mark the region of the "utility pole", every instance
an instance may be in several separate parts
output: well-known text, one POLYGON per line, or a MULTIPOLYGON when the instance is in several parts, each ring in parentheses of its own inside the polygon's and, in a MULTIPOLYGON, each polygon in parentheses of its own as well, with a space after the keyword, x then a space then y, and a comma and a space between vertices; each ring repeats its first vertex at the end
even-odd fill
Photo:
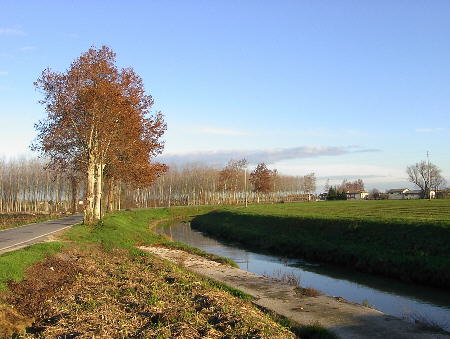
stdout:
POLYGON ((427 161, 428 177, 428 197, 431 202, 431 181, 430 166, 429 155, 429 151, 426 152, 427 157, 427 161))
POLYGON ((245 166, 244 171, 244 183, 245 199, 245 207, 248 207, 247 192, 247 166, 245 166))

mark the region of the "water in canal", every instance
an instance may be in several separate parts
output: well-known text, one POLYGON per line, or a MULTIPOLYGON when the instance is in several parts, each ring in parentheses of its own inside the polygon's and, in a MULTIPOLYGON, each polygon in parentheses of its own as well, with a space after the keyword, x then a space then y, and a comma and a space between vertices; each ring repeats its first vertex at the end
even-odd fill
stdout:
POLYGON ((397 281, 324 264, 309 263, 298 259, 290 259, 248 251, 236 244, 219 241, 191 228, 189 223, 180 223, 172 226, 158 228, 156 232, 166 234, 174 240, 185 243, 208 252, 234 260, 240 268, 255 273, 275 277, 286 275, 294 275, 303 287, 313 287, 330 296, 339 296, 351 301, 359 303, 366 303, 385 313, 400 317, 426 318, 450 331, 450 292, 432 288, 403 283, 397 281))

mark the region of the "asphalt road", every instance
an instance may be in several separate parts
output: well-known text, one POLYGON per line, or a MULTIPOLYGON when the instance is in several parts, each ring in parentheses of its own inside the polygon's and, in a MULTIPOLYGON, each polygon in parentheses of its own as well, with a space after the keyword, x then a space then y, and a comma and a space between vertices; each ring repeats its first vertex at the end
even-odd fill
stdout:
POLYGON ((62 218, 39 223, 21 226, 1 231, 0 232, 0 253, 7 252, 18 248, 23 247, 39 242, 43 241, 52 234, 77 224, 81 223, 83 219, 83 215, 73 215, 71 216, 62 218))

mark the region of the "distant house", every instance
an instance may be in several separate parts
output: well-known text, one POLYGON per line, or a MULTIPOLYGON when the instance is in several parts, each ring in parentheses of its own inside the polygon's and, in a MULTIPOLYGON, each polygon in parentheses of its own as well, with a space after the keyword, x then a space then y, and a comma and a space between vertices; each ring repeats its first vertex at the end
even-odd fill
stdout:
POLYGON ((421 199, 422 197, 422 191, 420 190, 408 190, 408 191, 404 193, 404 199, 421 199))
POLYGON ((352 192, 348 191, 346 192, 347 200, 364 200, 368 198, 369 193, 366 191, 360 191, 352 192))
POLYGON ((398 200, 405 199, 404 194, 409 191, 409 189, 403 188, 399 189, 391 189, 387 191, 388 199, 393 200, 398 200))
MULTIPOLYGON (((422 191, 420 190, 398 189, 392 189, 387 191, 388 199, 395 200, 404 200, 419 199, 423 198, 422 191)), ((432 200, 436 197, 435 191, 432 190, 430 193, 432 200)))

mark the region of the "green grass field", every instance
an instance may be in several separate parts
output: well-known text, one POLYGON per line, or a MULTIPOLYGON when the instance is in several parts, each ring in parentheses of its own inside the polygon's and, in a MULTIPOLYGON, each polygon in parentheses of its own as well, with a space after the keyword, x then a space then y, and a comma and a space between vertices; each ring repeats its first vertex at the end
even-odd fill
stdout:
POLYGON ((193 227, 222 238, 240 242, 249 247, 291 257, 303 257, 353 267, 359 270, 439 287, 450 287, 450 200, 413 200, 409 201, 342 201, 261 205, 251 205, 247 209, 240 207, 226 207, 194 218, 192 222, 193 227))
MULTIPOLYGON (((442 222, 450 225, 450 200, 444 199, 438 200, 379 200, 357 201, 329 201, 305 203, 292 203, 265 205, 251 205, 246 209, 237 208, 242 213, 277 216, 300 217, 305 216, 319 218, 357 219, 372 220, 384 220, 423 221, 442 222)), ((230 208, 233 212, 236 208, 230 208)))

